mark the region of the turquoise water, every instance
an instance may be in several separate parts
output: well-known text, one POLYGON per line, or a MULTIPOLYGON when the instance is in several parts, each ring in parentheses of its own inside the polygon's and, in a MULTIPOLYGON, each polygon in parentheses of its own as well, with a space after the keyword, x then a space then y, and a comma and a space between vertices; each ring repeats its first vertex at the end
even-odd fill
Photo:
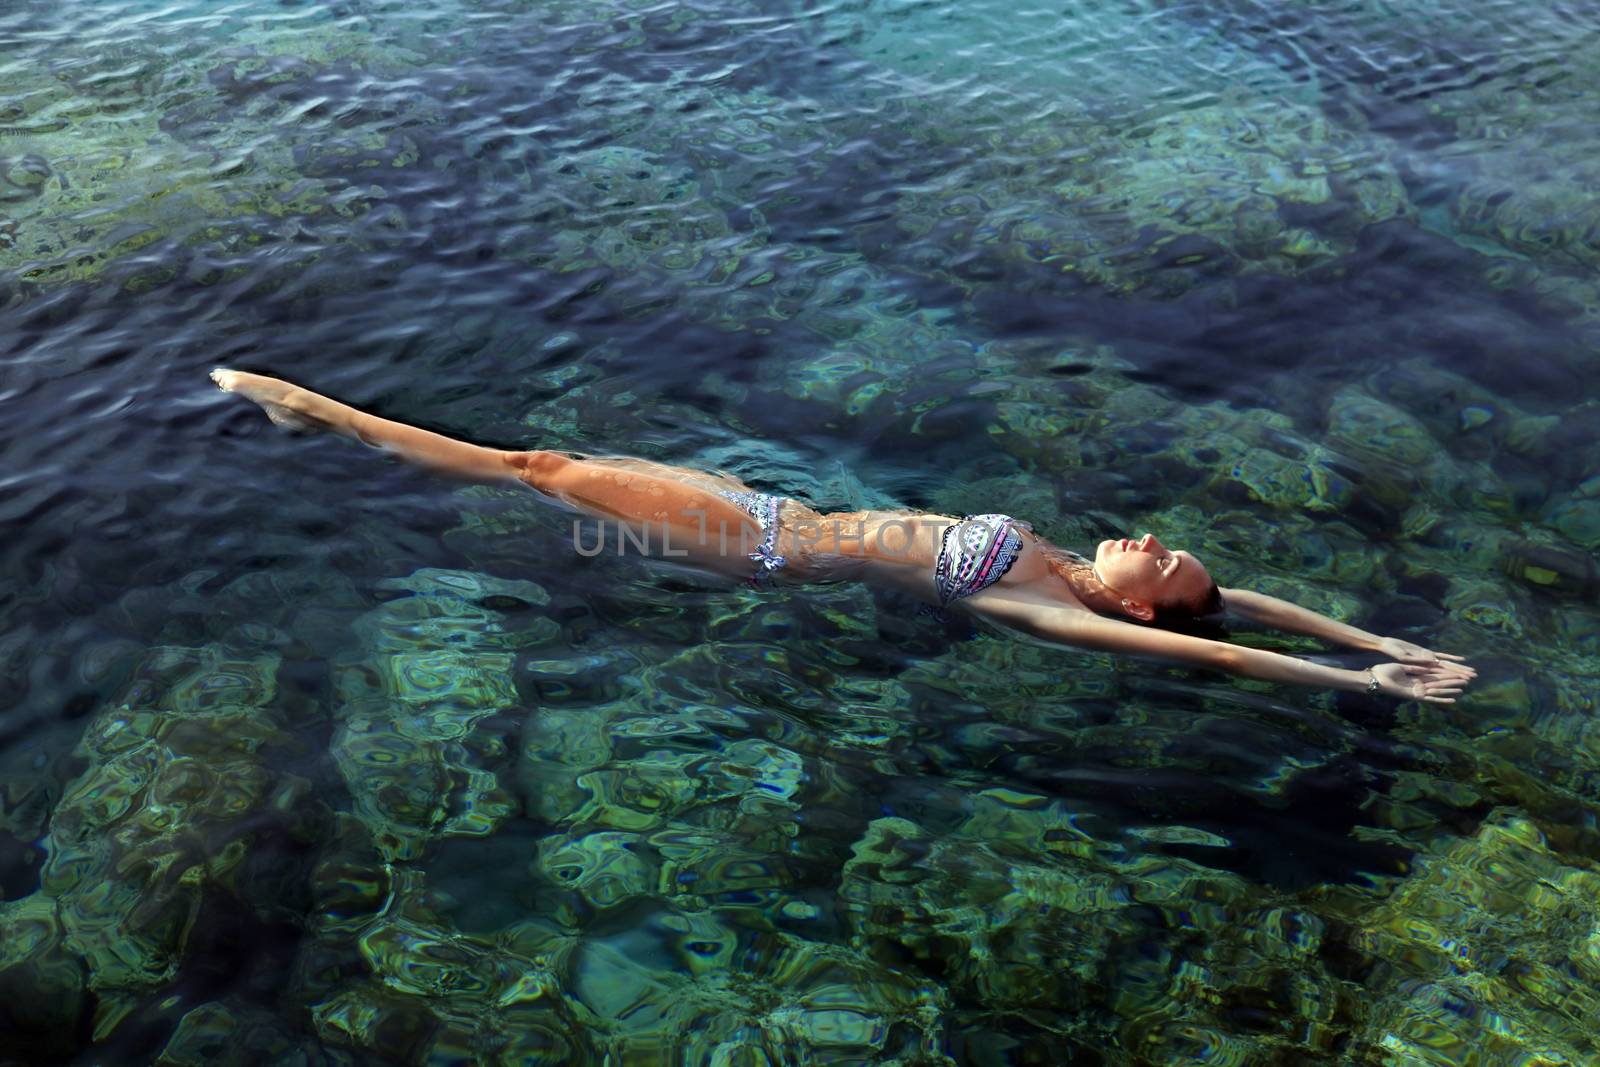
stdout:
MULTIPOLYGON (((1580 1064, 1600 1062, 1600 734, 1592 726, 1600 664, 1600 409, 1593 395, 1600 329, 1596 10, 1581 3, 949 3, 293 2, 17 3, 0 15, 0 1062, 674 1064, 1580 1064), (634 557, 576 555, 567 518, 525 494, 445 483, 339 440, 289 437, 205 380, 217 363, 282 375, 387 416, 500 446, 566 448, 720 467, 818 506, 1012 512, 1068 546, 1147 529, 1201 556, 1220 579, 1472 658, 1481 676, 1459 705, 1391 704, 1112 658, 927 619, 897 597, 855 586, 755 591, 634 557)), ((1312 643, 1240 629, 1238 641, 1309 654, 1312 643)))

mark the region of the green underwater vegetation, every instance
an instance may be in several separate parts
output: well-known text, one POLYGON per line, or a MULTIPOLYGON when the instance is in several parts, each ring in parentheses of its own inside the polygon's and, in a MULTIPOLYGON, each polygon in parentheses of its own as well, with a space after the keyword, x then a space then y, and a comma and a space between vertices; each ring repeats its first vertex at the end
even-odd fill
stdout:
MULTIPOLYGON (((103 318, 148 325, 176 380, 222 350, 280 372, 320 368, 354 399, 462 435, 719 467, 824 507, 1011 512, 1067 546, 1146 527, 1197 553, 1222 580, 1472 657, 1482 675, 1457 706, 1392 705, 1175 670, 922 620, 897 598, 850 585, 783 594, 722 585, 621 554, 576 561, 566 515, 502 489, 417 489, 370 455, 229 438, 186 408, 150 431, 163 449, 216 463, 125 465, 133 433, 75 405, 108 473, 78 473, 70 500, 39 473, 92 468, 70 442, 5 438, 18 470, 0 502, 22 545, 0 558, 0 675, 15 698, 0 753, 0 1063, 615 1064, 1479 1064, 1600 1064, 1600 401, 1600 218, 1592 29, 1504 4, 1281 3, 1264 25, 1249 4, 1148 2, 1008 11, 1002 4, 311 1, 116 7, 98 21, 31 1, 0 17, 0 307, 13 325, 0 381, 8 404, 140 347, 97 337, 103 318), (27 347, 84 336, 81 355, 27 347)), ((1235 639, 1310 654, 1311 644, 1243 630, 1235 639)))

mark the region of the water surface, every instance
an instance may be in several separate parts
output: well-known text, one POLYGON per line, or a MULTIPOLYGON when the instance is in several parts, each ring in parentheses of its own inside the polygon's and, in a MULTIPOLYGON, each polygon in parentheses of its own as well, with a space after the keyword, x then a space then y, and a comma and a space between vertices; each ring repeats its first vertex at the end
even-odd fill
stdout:
MULTIPOLYGON (((1579 1064, 1600 1059, 1600 839, 1596 835, 1600 410, 1591 394, 1600 339, 1596 11, 1581 3, 993 3, 282 2, 18 3, 0 15, 0 544, 0 1029, 16 1062, 616 1063, 1579 1064), (1124 661, 922 618, 909 603, 855 586, 753 591, 626 555, 576 556, 568 517, 524 493, 451 485, 339 440, 289 437, 205 380, 218 363, 282 375, 384 415, 499 446, 566 448, 720 467, 820 507, 1012 512, 1069 546, 1147 529, 1200 555, 1224 583, 1284 596, 1369 629, 1470 655, 1481 676, 1458 706, 1397 705, 1124 661)), ((1245 630, 1236 639, 1293 653, 1314 644, 1245 630)))

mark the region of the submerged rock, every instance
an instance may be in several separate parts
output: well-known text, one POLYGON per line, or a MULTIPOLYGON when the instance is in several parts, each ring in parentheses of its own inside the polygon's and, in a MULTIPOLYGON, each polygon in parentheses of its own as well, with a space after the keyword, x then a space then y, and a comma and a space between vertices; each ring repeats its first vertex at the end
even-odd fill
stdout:
MULTIPOLYGON (((291 744, 269 709, 275 694, 276 656, 240 660, 219 649, 164 648, 149 654, 121 699, 90 722, 76 752, 88 766, 70 785, 51 814, 47 836, 49 853, 38 892, 23 900, 0 903, 0 922, 18 936, 5 939, 11 957, 0 972, 18 979, 26 968, 34 977, 17 989, 29 1018, 72 1024, 78 988, 93 995, 93 1034, 103 1039, 172 980, 193 949, 189 939, 209 898, 218 893, 244 900, 249 889, 240 881, 252 844, 276 823, 290 825, 306 816, 290 814, 305 792, 295 779, 270 766, 291 744)), ((74 1031, 62 1031, 58 1040, 70 1042, 74 1031)))
POLYGON ((244 29, 222 47, 223 37, 152 17, 133 36, 63 36, 14 88, 34 110, 26 122, 0 130, 17 138, 0 159, 0 204, 7 209, 0 249, 0 273, 42 287, 109 277, 133 294, 183 278, 207 285, 261 271, 264 263, 242 264, 238 253, 298 237, 297 270, 316 257, 304 238, 332 217, 341 223, 327 241, 351 241, 346 223, 383 198, 388 174, 359 169, 375 161, 386 171, 421 163, 416 143, 404 132, 431 111, 429 96, 408 88, 403 113, 396 113, 400 92, 389 80, 415 71, 419 55, 381 44, 370 35, 324 22, 292 34, 244 29))
POLYGON ((46 158, 36 154, 29 154, 15 158, 0 157, 0 203, 30 199, 40 194, 45 184, 54 174, 46 158))
POLYGON ((320 1039, 337 1048, 408 1062, 476 1055, 507 1063, 551 1055, 565 1062, 742 1062, 784 1062, 790 1058, 832 1057, 832 1061, 945 1064, 950 1061, 932 1051, 943 1037, 939 997, 893 970, 829 947, 775 933, 764 923, 741 920, 741 910, 633 901, 626 926, 580 933, 543 915, 522 919, 489 934, 464 934, 432 906, 423 872, 407 867, 398 877, 381 909, 355 931, 359 971, 330 982, 319 976, 313 983, 312 1026, 320 1039), (727 986, 726 975, 736 965, 742 978, 737 990, 727 986))
MULTIPOLYGON (((1592 555, 1561 546, 1522 541, 1510 541, 1505 546, 1505 572, 1535 587, 1574 593, 1591 599, 1600 593, 1600 566, 1592 555)), ((1600 537, 1595 543, 1600 546, 1600 537)))
POLYGON ((514 678, 517 650, 550 638, 549 628, 507 629, 493 604, 537 604, 549 598, 532 582, 494 579, 469 573, 422 569, 407 578, 382 582, 389 591, 410 593, 376 607, 354 624, 361 647, 338 671, 339 727, 330 747, 354 799, 356 815, 369 826, 382 853, 389 859, 416 859, 435 837, 489 835, 521 806, 495 770, 509 754, 498 733, 479 729, 484 719, 515 707, 519 701, 514 678))
POLYGON ((1085 106, 1067 119, 1051 112, 1052 129, 1069 128, 1067 145, 981 109, 953 120, 973 129, 973 138, 994 140, 997 161, 967 163, 957 189, 928 184, 899 194, 895 201, 899 242, 881 241, 870 247, 871 256, 972 292, 996 283, 1035 294, 1072 294, 1087 287, 1123 295, 1141 292, 1172 298, 1215 278, 1266 273, 1292 275, 1334 262, 1353 251, 1361 228, 1386 220, 1415 217, 1398 174, 1378 141, 1332 124, 1318 108, 1280 99, 1230 92, 1209 106, 1123 123, 1106 122, 1085 106), (1285 217, 1305 219, 1306 225, 1285 225, 1285 217))
POLYGON ((162 1067, 212 1067, 217 1063, 270 1062, 316 1062, 318 1053, 307 1036, 288 1025, 284 1019, 257 1006, 226 1001, 212 1001, 198 1005, 186 1012, 155 1062, 162 1067))
POLYGON ((549 186, 559 208, 561 225, 552 231, 555 251, 547 265, 539 255, 531 260, 561 273, 596 265, 633 270, 646 263, 664 271, 693 271, 698 276, 727 277, 739 263, 738 252, 760 246, 759 236, 747 235, 739 240, 722 210, 702 192, 699 178, 686 168, 635 148, 611 146, 557 156, 546 164, 549 186))
POLYGON ((1459 1060, 1572 1064, 1587 1062, 1600 1055, 1589 1021, 1600 1008, 1600 998, 1590 988, 1600 976, 1600 959, 1592 950, 1600 920, 1600 878, 1588 864, 1554 852, 1532 822, 1504 810, 1487 820, 1477 833, 1418 858, 1417 869, 1385 901, 1352 917, 1352 947, 1361 953, 1367 969, 1363 984, 1372 1004, 1351 1051, 1361 1055, 1433 1059, 1443 1050, 1459 1060))
POLYGON ((1199 1048, 1223 1050, 1245 1063, 1287 1057, 1309 1061, 1334 1049, 1342 1036, 1336 1018, 1350 1006, 1319 958, 1326 927, 1310 910, 1265 902, 1244 882, 1225 873, 1096 840, 1059 800, 988 789, 976 797, 959 833, 936 836, 901 818, 874 821, 844 869, 839 906, 858 947, 937 970, 959 998, 954 1020, 966 1034, 1002 1026, 1026 1045, 1067 1047, 1088 1055, 1115 1056, 1129 1047, 1172 1056, 1193 1056, 1199 1048), (1235 1023, 1239 1011, 1270 1013, 1276 1022, 1270 1029, 1245 1029, 1235 1023))
POLYGON ((92 1012, 84 959, 66 943, 56 900, 39 893, 23 899, 0 902, 0 1018, 8 1035, 8 1055, 16 1055, 24 1062, 59 1062, 69 1059, 76 1050, 85 1015, 92 1012))

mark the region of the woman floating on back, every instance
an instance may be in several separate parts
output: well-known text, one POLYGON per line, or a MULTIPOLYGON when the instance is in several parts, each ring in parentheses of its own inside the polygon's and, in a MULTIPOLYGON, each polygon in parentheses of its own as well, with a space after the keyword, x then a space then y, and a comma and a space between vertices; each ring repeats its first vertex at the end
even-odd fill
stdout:
POLYGON ((1382 638, 1279 599, 1244 590, 1219 588, 1199 559, 1185 551, 1171 551, 1152 535, 1100 542, 1092 560, 1044 541, 1025 523, 1001 513, 956 518, 898 510, 821 514, 796 501, 753 490, 734 477, 634 459, 582 457, 549 451, 508 451, 480 446, 370 415, 286 381, 220 368, 210 375, 219 387, 258 403, 275 423, 298 429, 334 431, 450 476, 481 482, 519 482, 591 516, 615 520, 635 531, 634 543, 706 569, 733 576, 814 583, 854 579, 901 589, 944 611, 961 611, 1056 642, 1094 650, 1155 656, 1253 678, 1451 704, 1476 673, 1456 655, 1435 652, 1395 638, 1382 638), (1381 654, 1393 661, 1353 671, 1164 629, 1218 614, 1225 608, 1242 617, 1286 631, 1381 654))

